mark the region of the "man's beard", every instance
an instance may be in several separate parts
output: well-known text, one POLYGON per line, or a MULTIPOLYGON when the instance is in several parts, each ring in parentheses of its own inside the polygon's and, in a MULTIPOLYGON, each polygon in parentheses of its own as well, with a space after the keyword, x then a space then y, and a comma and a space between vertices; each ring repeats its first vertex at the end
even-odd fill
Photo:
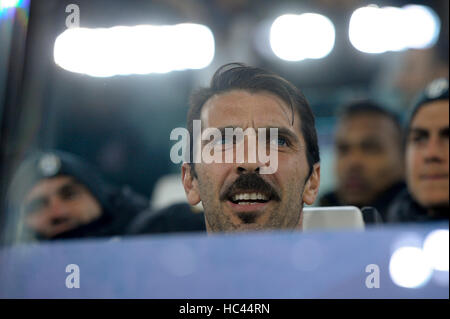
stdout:
MULTIPOLYGON (((277 214, 277 211, 269 212, 270 216, 264 225, 257 223, 257 218, 261 215, 249 212, 235 214, 240 220, 242 224, 234 224, 229 216, 225 214, 220 214, 218 206, 213 213, 210 209, 214 210, 214 204, 203 201, 203 205, 205 210, 205 217, 206 223, 210 231, 217 232, 233 232, 245 229, 247 224, 252 230, 274 230, 278 229, 295 228, 288 225, 298 225, 301 217, 303 202, 301 198, 299 202, 292 200, 282 203, 280 191, 276 189, 262 178, 259 174, 255 173, 241 174, 232 184, 219 193, 219 203, 223 203, 227 201, 232 193, 236 191, 243 192, 248 191, 265 193, 270 195, 271 202, 283 204, 287 206, 278 208, 286 212, 295 210, 296 214, 291 214, 289 219, 282 218, 282 214, 277 214)), ((300 193, 302 195, 306 184, 306 180, 300 193)))

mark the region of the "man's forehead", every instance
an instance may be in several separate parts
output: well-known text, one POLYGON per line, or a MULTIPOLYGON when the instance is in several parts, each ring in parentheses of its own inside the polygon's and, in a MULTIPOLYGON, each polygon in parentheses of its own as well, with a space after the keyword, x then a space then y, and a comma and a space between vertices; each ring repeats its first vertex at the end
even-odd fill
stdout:
POLYGON ((382 130, 387 127, 395 127, 393 120, 384 115, 375 113, 362 113, 346 116, 339 120, 338 125, 337 125, 339 129, 345 127, 345 130, 350 130, 367 131, 371 130, 376 131, 382 130))
POLYGON ((411 129, 419 128, 428 129, 441 129, 449 126, 449 100, 441 100, 439 101, 435 101, 423 106, 418 110, 411 123, 411 129))
POLYGON ((397 133, 398 131, 393 121, 385 116, 377 114, 367 114, 365 113, 343 118, 337 125, 336 136, 340 139, 348 139, 352 137, 357 138, 355 137, 363 138, 371 136, 381 138, 386 137, 390 139, 393 135, 397 133))
POLYGON ((202 123, 209 127, 240 127, 244 126, 263 127, 284 127, 293 129, 298 123, 299 117, 297 113, 294 117, 294 127, 292 124, 292 115, 291 108, 280 98, 274 94, 266 91, 250 92, 243 90, 234 90, 223 94, 215 95, 206 102, 201 115, 202 123))

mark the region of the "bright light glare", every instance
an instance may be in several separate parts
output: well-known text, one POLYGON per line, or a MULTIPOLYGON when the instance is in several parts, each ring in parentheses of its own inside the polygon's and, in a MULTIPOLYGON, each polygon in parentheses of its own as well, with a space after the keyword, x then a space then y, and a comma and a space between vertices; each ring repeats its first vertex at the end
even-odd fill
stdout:
POLYGON ((428 262, 426 256, 420 248, 414 247, 401 247, 394 252, 391 257, 389 266, 389 270, 392 281, 399 286, 407 288, 417 288, 426 284, 431 277, 433 271, 428 262))
POLYGON ((449 271, 449 230, 435 230, 428 235, 424 241, 423 250, 432 267, 436 270, 443 271, 449 271))
POLYGON ((309 58, 312 59, 319 59, 328 55, 333 50, 335 39, 335 29, 333 23, 326 17, 322 15, 311 13, 306 13, 299 15, 288 14, 278 17, 272 24, 270 32, 270 44, 273 52, 281 59, 289 61, 298 61, 309 58))
POLYGON ((387 7, 379 9, 380 17, 382 24, 378 20, 378 25, 382 38, 379 39, 384 47, 383 51, 399 51, 404 50, 408 47, 406 42, 402 40, 403 35, 409 33, 405 29, 405 16, 403 13, 402 9, 394 7, 387 7))
POLYGON ((119 26, 106 29, 71 28, 65 31, 55 39, 54 58, 56 64, 69 71, 100 77, 131 74, 168 73, 175 70, 194 69, 200 69, 206 67, 212 62, 214 55, 214 38, 210 29, 202 25, 185 23, 171 26, 162 26, 142 25, 129 27, 125 26, 119 26))
POLYGON ((406 24, 405 28, 409 31, 405 35, 405 41, 407 41, 409 47, 418 49, 430 47, 435 44, 438 38, 440 30, 440 20, 436 13, 429 7, 418 5, 408 5, 403 8, 406 16, 406 24))
POLYGON ((17 7, 19 4, 20 0, 0 0, 0 10, 10 8, 17 7))
POLYGON ((419 49, 430 47, 435 44, 440 30, 440 22, 438 17, 434 11, 429 7, 418 5, 408 5, 401 8, 389 7, 385 7, 381 8, 372 6, 360 8, 354 11, 350 19, 349 30, 349 39, 353 46, 360 51, 368 53, 381 53, 389 51, 399 51, 412 48, 419 49))

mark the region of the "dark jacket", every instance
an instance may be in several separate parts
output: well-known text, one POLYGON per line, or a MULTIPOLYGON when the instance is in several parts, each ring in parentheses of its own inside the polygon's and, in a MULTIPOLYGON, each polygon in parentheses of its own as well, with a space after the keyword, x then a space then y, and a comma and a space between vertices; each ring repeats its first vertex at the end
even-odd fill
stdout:
POLYGON ((194 212, 189 204, 185 203, 177 203, 159 210, 148 210, 141 213, 130 225, 126 233, 132 235, 143 234, 169 233, 174 232, 205 232, 206 228, 204 216, 204 212, 194 212))
MULTIPOLYGON (((398 194, 402 193, 406 188, 406 184, 403 182, 398 182, 390 187, 384 192, 379 195, 374 202, 368 204, 363 206, 367 206, 374 207, 379 213, 383 221, 386 222, 387 220, 388 209, 398 194)), ((319 201, 319 206, 342 206, 347 205, 339 201, 335 192, 329 192, 321 197, 319 201)))
POLYGON ((107 196, 108 206, 104 209, 100 218, 86 225, 81 226, 77 228, 60 234, 52 238, 52 240, 61 239, 95 237, 108 237, 125 235, 130 224, 138 214, 148 209, 149 203, 147 198, 139 194, 132 191, 129 187, 125 186, 111 191, 107 196))
POLYGON ((418 204, 412 197, 407 190, 403 190, 394 200, 392 204, 388 209, 387 220, 389 223, 410 222, 424 222, 442 220, 448 219, 448 208, 443 208, 441 212, 440 212, 434 216, 430 216, 427 212, 427 210, 418 204))

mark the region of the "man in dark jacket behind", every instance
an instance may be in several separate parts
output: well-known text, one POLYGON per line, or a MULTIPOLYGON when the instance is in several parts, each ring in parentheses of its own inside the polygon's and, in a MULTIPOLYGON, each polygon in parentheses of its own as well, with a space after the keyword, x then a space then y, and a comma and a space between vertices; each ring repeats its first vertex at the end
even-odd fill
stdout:
POLYGON ((396 114, 369 100, 364 100, 351 103, 342 108, 339 114, 335 139, 335 151, 336 157, 335 161, 336 187, 335 191, 325 194, 319 201, 320 206, 333 206, 352 205, 362 208, 366 206, 374 207, 380 214, 382 219, 386 221, 387 208, 398 193, 405 189, 403 164, 402 135, 401 125, 396 114))

